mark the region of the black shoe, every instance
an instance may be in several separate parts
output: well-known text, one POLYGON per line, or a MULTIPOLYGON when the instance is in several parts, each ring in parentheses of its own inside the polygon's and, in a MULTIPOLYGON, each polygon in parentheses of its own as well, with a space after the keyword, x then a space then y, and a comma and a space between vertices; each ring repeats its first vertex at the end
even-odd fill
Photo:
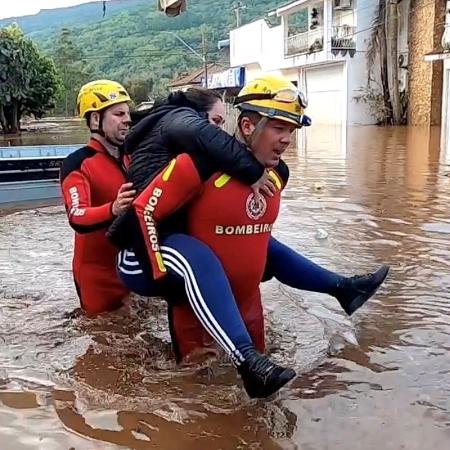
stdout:
POLYGON ((275 364, 265 355, 252 351, 241 364, 237 369, 241 376, 245 388, 248 394, 252 398, 264 398, 273 394, 283 387, 288 382, 295 377, 296 373, 293 369, 281 367, 275 364))
POLYGON ((376 272, 360 276, 354 276, 349 278, 345 278, 341 285, 338 286, 334 295, 337 299, 346 313, 350 316, 367 301, 370 297, 374 295, 385 279, 389 271, 389 266, 382 265, 376 272))

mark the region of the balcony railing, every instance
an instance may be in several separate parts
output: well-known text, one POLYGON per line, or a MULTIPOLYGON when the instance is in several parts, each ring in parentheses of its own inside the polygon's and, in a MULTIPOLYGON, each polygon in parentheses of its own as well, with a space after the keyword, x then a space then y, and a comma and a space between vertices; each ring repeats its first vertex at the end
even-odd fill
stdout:
POLYGON ((345 25, 339 26, 332 26, 331 49, 334 50, 351 50, 356 48, 355 36, 356 27, 345 25))
POLYGON ((345 10, 352 9, 353 7, 353 0, 334 0, 334 9, 337 10, 345 10))
POLYGON ((287 37, 285 41, 285 55, 289 56, 299 54, 311 53, 323 50, 323 27, 317 27, 316 29, 301 33, 291 36, 287 37))

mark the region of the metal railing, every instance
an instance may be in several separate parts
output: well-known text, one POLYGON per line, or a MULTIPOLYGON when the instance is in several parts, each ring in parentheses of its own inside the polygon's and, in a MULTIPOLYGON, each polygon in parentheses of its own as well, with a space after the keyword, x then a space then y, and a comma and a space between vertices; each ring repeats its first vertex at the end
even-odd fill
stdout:
POLYGON ((334 9, 337 10, 343 10, 352 9, 353 7, 353 0, 334 0, 333 5, 334 9))
POLYGON ((311 53, 323 50, 323 27, 317 27, 316 29, 290 36, 285 39, 285 55, 292 56, 290 55, 300 54, 311 53))
POLYGON ((333 26, 332 29, 331 46, 332 50, 334 49, 338 50, 345 49, 355 49, 356 47, 355 37, 356 27, 352 26, 344 25, 339 26, 333 26))
POLYGON ((25 146, 20 146, 0 147, 0 160, 21 159, 37 159, 60 158, 64 158, 70 153, 83 146, 85 144, 79 144, 77 145, 47 145, 25 146))

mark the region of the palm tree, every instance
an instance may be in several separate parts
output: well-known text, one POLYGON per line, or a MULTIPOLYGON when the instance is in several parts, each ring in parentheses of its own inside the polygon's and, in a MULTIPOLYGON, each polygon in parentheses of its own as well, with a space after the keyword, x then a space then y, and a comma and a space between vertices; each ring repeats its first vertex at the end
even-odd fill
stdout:
POLYGON ((387 10, 386 25, 386 29, 388 53, 388 64, 390 68, 391 75, 390 86, 392 109, 392 114, 393 124, 397 125, 401 124, 402 116, 402 108, 400 100, 398 64, 398 5, 403 0, 389 0, 389 6, 387 10))
POLYGON ((401 123, 402 117, 402 109, 400 99, 398 76, 398 66, 397 62, 398 48, 397 40, 398 32, 398 5, 403 0, 379 0, 375 16, 371 35, 366 55, 366 59, 368 75, 368 86, 375 80, 373 69, 378 66, 380 71, 379 75, 381 83, 381 91, 383 101, 385 124, 397 125, 401 123), (379 67, 375 62, 378 56, 379 60, 379 67))

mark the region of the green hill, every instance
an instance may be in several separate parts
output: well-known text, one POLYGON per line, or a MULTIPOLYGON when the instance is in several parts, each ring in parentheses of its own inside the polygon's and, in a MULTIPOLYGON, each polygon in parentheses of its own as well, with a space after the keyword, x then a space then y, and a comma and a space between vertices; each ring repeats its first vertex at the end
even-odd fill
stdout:
MULTIPOLYGON (((53 34, 63 27, 76 27, 93 23, 102 20, 103 13, 102 6, 102 1, 98 1, 71 7, 45 10, 35 15, 4 19, 0 19, 0 28, 4 27, 15 21, 29 37, 38 41, 53 34)), ((114 0, 107 3, 107 17, 111 17, 119 12, 139 6, 144 6, 149 1, 143 0, 114 0)))
MULTIPOLYGON (((65 65, 74 63, 73 58, 80 60, 90 77, 105 77, 127 82, 132 79, 143 79, 148 80, 150 95, 160 93, 169 82, 178 76, 202 65, 201 60, 190 52, 172 35, 166 32, 174 32, 200 53, 202 46, 201 34, 203 29, 207 40, 208 60, 228 63, 228 54, 217 50, 217 40, 228 38, 229 32, 236 24, 236 18, 233 10, 236 0, 188 0, 188 11, 175 18, 169 18, 157 10, 156 1, 140 0, 114 0, 107 3, 106 17, 102 17, 102 3, 98 2, 81 5, 75 7, 44 11, 34 16, 20 18, 15 20, 28 36, 34 40, 44 51, 56 59, 60 57, 59 66, 60 70, 67 70, 65 65), (63 28, 70 29, 73 42, 79 52, 72 52, 69 60, 61 60, 62 51, 58 39, 63 28)), ((285 3, 278 0, 246 0, 241 15, 243 24, 262 17, 268 12, 285 3)), ((15 19, 0 20, 0 26, 5 26, 15 19)))

